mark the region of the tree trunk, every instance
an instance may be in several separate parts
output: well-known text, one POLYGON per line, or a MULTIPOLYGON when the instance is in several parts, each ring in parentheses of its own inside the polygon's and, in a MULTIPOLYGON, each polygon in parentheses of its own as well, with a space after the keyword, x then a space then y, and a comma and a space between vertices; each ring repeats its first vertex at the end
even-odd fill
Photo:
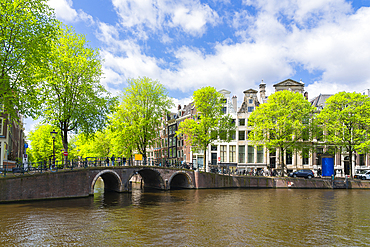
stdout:
POLYGON ((281 172, 281 176, 284 177, 285 175, 285 171, 284 156, 284 149, 280 147, 280 155, 279 157, 282 170, 281 172))
POLYGON ((352 179, 353 178, 352 169, 352 156, 353 152, 351 147, 349 150, 349 175, 352 179))
POLYGON ((207 166, 206 157, 206 148, 204 148, 204 153, 203 168, 204 172, 208 171, 208 167, 205 166, 207 166))
MULTIPOLYGON (((67 152, 68 154, 68 142, 67 131, 65 131, 61 130, 63 147, 64 148, 64 152, 67 152)), ((64 165, 63 163, 63 168, 65 168, 67 163, 68 157, 69 156, 64 156, 64 155, 63 153, 64 165)))

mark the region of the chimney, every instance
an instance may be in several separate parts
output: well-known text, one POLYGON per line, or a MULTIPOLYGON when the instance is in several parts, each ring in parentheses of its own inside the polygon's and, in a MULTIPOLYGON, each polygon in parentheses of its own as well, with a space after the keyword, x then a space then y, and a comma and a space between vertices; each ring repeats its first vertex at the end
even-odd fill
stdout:
POLYGON ((266 84, 262 81, 264 80, 262 80, 259 86, 260 94, 260 96, 263 104, 263 100, 265 99, 266 89, 266 84))
POLYGON ((233 108, 235 111, 236 113, 237 111, 237 96, 233 96, 232 99, 233 108))

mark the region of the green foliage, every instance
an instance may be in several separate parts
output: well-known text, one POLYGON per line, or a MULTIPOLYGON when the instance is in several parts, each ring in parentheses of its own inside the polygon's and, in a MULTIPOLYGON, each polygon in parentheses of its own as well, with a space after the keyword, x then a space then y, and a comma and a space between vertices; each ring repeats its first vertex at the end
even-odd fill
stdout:
POLYGON ((321 124, 325 134, 324 138, 326 143, 339 149, 345 149, 349 154, 350 167, 352 163, 352 153, 355 151, 362 153, 367 152, 369 144, 370 116, 370 97, 357 93, 340 92, 332 96, 327 100, 324 108, 317 117, 320 124, 321 124))
MULTIPOLYGON (((302 140, 309 138, 308 133, 312 133, 312 130, 315 126, 315 122, 312 117, 315 110, 307 100, 305 100, 302 94, 285 90, 283 91, 279 91, 269 96, 267 103, 261 104, 251 115, 248 120, 248 125, 253 128, 248 137, 254 145, 264 145, 270 150, 278 148, 282 154, 287 150, 291 150, 302 149, 304 146, 302 140)), ((283 171, 284 173, 284 163, 282 160, 283 171)))
POLYGON ((98 131, 92 136, 88 136, 84 134, 80 134, 76 136, 76 138, 74 142, 75 147, 74 152, 76 152, 76 156, 83 157, 81 158, 92 157, 104 157, 111 156, 110 148, 111 146, 109 136, 109 132, 108 130, 104 130, 102 131, 98 131))
POLYGON ((88 47, 84 36, 76 34, 73 29, 69 27, 59 29, 58 41, 52 44, 52 51, 45 62, 45 66, 39 72, 44 75, 45 81, 45 87, 43 93, 46 97, 43 106, 44 110, 42 114, 46 121, 58 127, 62 137, 64 149, 68 152, 68 133, 72 131, 90 135, 103 128, 107 121, 107 116, 111 112, 116 101, 116 98, 110 98, 109 94, 105 88, 100 84, 101 74, 101 59, 97 50, 88 47))
POLYGON ((162 117, 165 116, 169 108, 173 105, 172 101, 168 96, 167 92, 163 85, 158 82, 146 77, 128 80, 128 87, 124 89, 120 106, 117 108, 112 120, 112 140, 114 153, 118 155, 124 155, 129 158, 133 153, 135 151, 143 155, 144 160, 146 157, 146 151, 148 147, 152 145, 157 136, 158 125, 160 126, 162 117))
POLYGON ((56 31, 59 24, 55 18, 52 10, 47 4, 47 0, 0 0, 0 105, 3 104, 6 111, 14 121, 18 118, 17 111, 24 115, 34 116, 39 109, 40 99, 39 94, 42 75, 37 73, 39 67, 43 64, 51 49, 51 44, 56 37, 56 31))
POLYGON ((217 140, 230 141, 232 136, 227 134, 235 130, 235 123, 232 123, 231 115, 225 115, 222 110, 223 108, 223 104, 221 100, 223 96, 221 93, 217 92, 215 88, 208 86, 195 91, 193 95, 194 104, 197 111, 197 117, 185 119, 179 126, 179 130, 175 133, 178 135, 183 134, 190 145, 196 149, 204 151, 204 169, 206 166, 206 150, 207 146, 217 140), (217 130, 220 130, 220 134, 217 136, 217 130))
MULTIPOLYGON (((55 128, 51 125, 44 125, 38 124, 35 129, 36 130, 30 131, 28 138, 31 142, 31 147, 26 151, 29 155, 29 160, 33 162, 49 161, 49 160, 53 155, 53 139, 51 133, 55 128)), ((55 141, 55 151, 56 159, 62 159, 63 155, 61 151, 63 147, 61 137, 60 135, 57 135, 55 141)))

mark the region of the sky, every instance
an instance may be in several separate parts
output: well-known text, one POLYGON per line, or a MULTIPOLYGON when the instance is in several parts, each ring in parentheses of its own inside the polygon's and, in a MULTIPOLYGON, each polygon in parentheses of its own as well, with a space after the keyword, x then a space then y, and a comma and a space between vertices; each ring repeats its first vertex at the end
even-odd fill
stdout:
MULTIPOLYGON (((262 80, 267 84, 267 96, 274 92, 273 85, 289 78, 304 83, 310 99, 322 94, 333 94, 340 91, 360 92, 370 87, 370 0, 357 0, 353 1, 335 0, 159 0, 49 0, 49 5, 55 9, 56 17, 65 24, 75 27, 75 32, 86 35, 90 47, 99 49, 103 62, 104 77, 101 82, 114 96, 127 86, 127 79, 146 76, 163 84, 167 89, 175 104, 188 104, 194 91, 204 86, 214 86, 217 90, 226 89, 238 98, 238 107, 242 103, 244 89, 257 89, 262 80)), ((32 128, 33 124, 29 122, 26 130, 32 128)))

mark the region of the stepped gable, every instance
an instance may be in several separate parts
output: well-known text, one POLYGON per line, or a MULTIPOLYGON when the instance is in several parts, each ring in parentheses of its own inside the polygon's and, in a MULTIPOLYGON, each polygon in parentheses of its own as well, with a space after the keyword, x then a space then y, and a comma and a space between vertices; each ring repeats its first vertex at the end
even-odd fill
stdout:
POLYGON ((248 104, 248 100, 249 98, 253 98, 256 102, 258 105, 257 95, 258 91, 253 89, 250 89, 243 91, 244 95, 244 99, 240 108, 238 111, 238 113, 246 113, 247 111, 248 104))

